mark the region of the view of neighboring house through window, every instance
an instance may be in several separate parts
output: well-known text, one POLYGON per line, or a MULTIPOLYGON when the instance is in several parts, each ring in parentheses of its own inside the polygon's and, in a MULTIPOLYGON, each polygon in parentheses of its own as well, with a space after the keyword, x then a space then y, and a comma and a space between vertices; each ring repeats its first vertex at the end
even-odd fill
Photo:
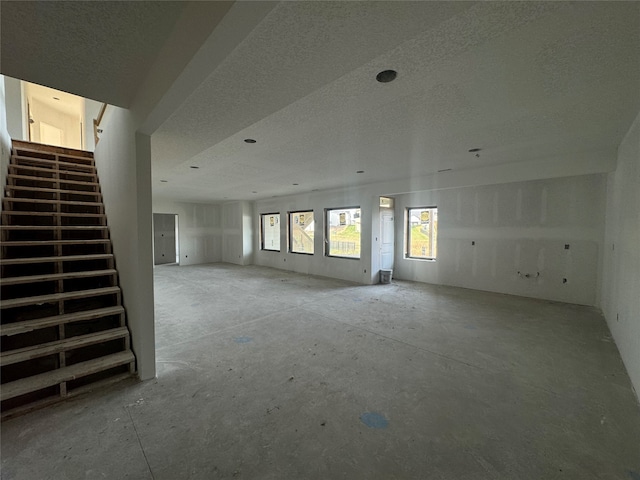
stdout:
POLYGON ((290 251, 293 253, 314 254, 314 227, 315 227, 313 211, 289 212, 289 241, 290 251))
POLYGON ((361 210, 358 206, 349 208, 331 209, 326 209, 326 229, 327 247, 326 254, 329 256, 334 256, 352 258, 360 258, 361 234, 361 210))
POLYGON ((408 223, 407 228, 407 251, 406 256, 410 258, 435 260, 437 253, 437 242, 438 216, 436 207, 420 207, 416 208, 407 208, 408 213, 407 218, 408 223))
POLYGON ((262 250, 280 251, 280 213, 269 213, 267 214, 261 214, 261 237, 262 241, 261 246, 262 250))

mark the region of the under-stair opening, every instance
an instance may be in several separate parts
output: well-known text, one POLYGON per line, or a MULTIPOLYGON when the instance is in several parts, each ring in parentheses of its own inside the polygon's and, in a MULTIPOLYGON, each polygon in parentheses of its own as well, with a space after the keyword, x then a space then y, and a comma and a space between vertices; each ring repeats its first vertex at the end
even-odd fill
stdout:
POLYGON ((25 142, 14 142, 5 192, 0 230, 2 237, 2 256, 0 260, 1 330, 1 406, 3 419, 130 376, 135 372, 135 358, 130 348, 130 336, 122 303, 115 260, 112 253, 108 227, 92 153, 25 142))

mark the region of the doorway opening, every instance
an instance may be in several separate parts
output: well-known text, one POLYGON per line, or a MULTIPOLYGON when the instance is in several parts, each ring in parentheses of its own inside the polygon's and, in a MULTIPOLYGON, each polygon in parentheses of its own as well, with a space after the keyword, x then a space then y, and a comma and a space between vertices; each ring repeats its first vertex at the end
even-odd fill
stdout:
POLYGON ((389 197, 380 197, 379 209, 380 215, 380 271, 392 271, 394 266, 395 239, 394 208, 394 199, 389 197))
POLYGON ((28 129, 28 141, 68 148, 84 150, 84 123, 85 100, 81 97, 40 85, 24 82, 24 99, 26 106, 28 129))
POLYGON ((154 265, 175 264, 179 263, 178 214, 171 214, 153 213, 153 220, 154 242, 154 265))

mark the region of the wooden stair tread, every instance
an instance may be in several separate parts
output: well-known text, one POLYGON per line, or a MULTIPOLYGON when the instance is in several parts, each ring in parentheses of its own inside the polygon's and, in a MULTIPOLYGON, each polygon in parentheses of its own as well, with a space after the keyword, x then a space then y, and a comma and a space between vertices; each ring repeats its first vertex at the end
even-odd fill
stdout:
POLYGON ((136 361, 132 351, 125 351, 72 365, 29 377, 3 384, 1 390, 0 399, 2 401, 65 382, 81 377, 126 364, 136 361))
POLYGON ((55 245, 59 244, 63 245, 82 244, 106 244, 110 243, 110 239, 92 239, 82 240, 66 239, 64 240, 39 240, 17 241, 8 241, 2 242, 2 246, 6 247, 17 246, 30 246, 51 245, 55 245))
POLYGON ((0 326, 0 336, 9 336, 31 332, 31 331, 80 321, 91 320, 107 316, 124 314, 124 308, 120 305, 64 314, 17 322, 10 323, 0 326))
POLYGON ((25 149, 21 149, 13 155, 19 157, 40 160, 40 159, 75 164, 73 165, 92 166, 96 165, 93 157, 86 157, 61 153, 56 153, 38 152, 25 149), (55 157, 55 159, 41 158, 42 154, 53 156, 55 157))
POLYGON ((69 391, 62 397, 58 395, 46 397, 17 407, 2 411, 0 418, 3 421, 53 404, 58 403, 62 400, 77 397, 90 392, 104 388, 108 386, 134 378, 133 373, 123 373, 114 375, 102 380, 96 381, 69 391))
POLYGON ((0 225, 0 229, 5 230, 107 230, 109 226, 99 225, 61 225, 63 226, 55 225, 41 225, 43 226, 35 225, 0 225))
POLYGON ((47 145, 35 142, 24 140, 12 140, 12 150, 23 150, 38 153, 44 153, 56 155, 63 155, 76 156, 82 158, 94 159, 94 154, 88 151, 69 147, 64 147, 52 145, 47 145))
POLYGON ((78 160, 85 163, 80 164, 85 165, 94 162, 94 156, 86 156, 76 155, 59 152, 49 152, 41 150, 37 150, 26 148, 19 148, 17 153, 13 155, 28 158, 42 159, 38 156, 43 154, 47 155, 54 156, 59 159, 61 158, 65 159, 78 160))
POLYGON ((69 168, 69 167, 85 169, 89 171, 95 171, 95 166, 93 165, 69 162, 66 162, 62 160, 54 160, 35 157, 26 156, 18 155, 12 155, 11 159, 11 163, 15 164, 19 164, 23 161, 34 163, 38 163, 46 165, 51 165, 57 167, 56 170, 65 171, 64 168, 69 168))
POLYGON ((107 269, 103 270, 93 270, 77 272, 70 272, 50 274, 35 275, 16 277, 5 277, 0 279, 0 286, 15 285, 29 283, 52 281, 103 276, 111 276, 117 274, 117 270, 113 269, 107 269))
POLYGON ((6 185, 5 190, 11 190, 30 191, 34 192, 57 193, 79 195, 101 196, 100 192, 83 191, 75 190, 64 190, 55 188, 37 187, 20 186, 12 185, 6 185))
POLYGON ((15 265, 19 264, 42 263, 78 261, 95 260, 112 259, 114 254, 108 253, 103 254, 72 255, 65 255, 42 257, 36 257, 6 258, 0 259, 0 265, 15 265))
MULTIPOLYGON (((49 148, 18 147, 13 149, 14 151, 13 155, 18 155, 22 157, 27 157, 40 158, 39 155, 49 155, 53 157, 60 158, 60 157, 75 160, 79 160, 86 163, 95 161, 94 160, 93 154, 84 150, 75 150, 81 155, 75 155, 72 153, 54 151, 49 148)), ((48 145, 45 147, 53 147, 53 145, 48 145)))
POLYGON ((82 290, 71 292, 59 293, 28 297, 22 297, 13 299, 9 299, 0 301, 0 308, 5 309, 25 306, 37 304, 51 303, 55 303, 66 300, 76 299, 120 293, 120 286, 112 286, 95 289, 82 290))
POLYGON ((21 362, 78 348, 127 337, 129 334, 127 327, 118 327, 111 329, 102 331, 68 338, 14 350, 7 351, 0 354, 0 366, 4 366, 21 362))
MULTIPOLYGON (((63 171, 59 172, 57 170, 50 168, 46 168, 29 165, 9 164, 9 169, 26 169, 30 170, 43 172, 48 173, 59 173, 73 175, 80 175, 85 176, 96 177, 97 176, 96 172, 87 172, 77 171, 67 172, 63 171)), ((36 178, 56 178, 54 177, 33 177, 36 178)))
POLYGON ((3 210, 2 213, 3 215, 16 216, 57 216, 80 217, 102 218, 106 217, 106 214, 98 213, 87 213, 53 212, 38 212, 30 211, 8 210, 3 210))
POLYGON ((42 177, 25 175, 13 174, 8 174, 7 179, 25 180, 42 182, 57 183, 64 183, 78 185, 99 186, 99 182, 92 182, 76 180, 61 179, 54 177, 42 177))
POLYGON ((104 204, 100 202, 71 201, 65 200, 41 199, 20 198, 16 197, 4 197, 3 201, 10 202, 35 203, 50 204, 59 204, 57 203, 68 205, 96 206, 101 206, 104 204))

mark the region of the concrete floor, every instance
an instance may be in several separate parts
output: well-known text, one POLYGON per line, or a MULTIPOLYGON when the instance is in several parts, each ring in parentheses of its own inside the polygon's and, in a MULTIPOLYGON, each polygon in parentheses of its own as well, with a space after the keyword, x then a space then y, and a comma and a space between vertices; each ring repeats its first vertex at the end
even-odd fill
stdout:
POLYGON ((149 382, 124 384, 7 421, 2 426, 2 479, 157 479, 474 479, 640 479, 640 411, 618 352, 597 309, 447 287, 395 281, 390 285, 365 286, 257 267, 223 265, 157 267, 155 273, 158 379, 149 382))

